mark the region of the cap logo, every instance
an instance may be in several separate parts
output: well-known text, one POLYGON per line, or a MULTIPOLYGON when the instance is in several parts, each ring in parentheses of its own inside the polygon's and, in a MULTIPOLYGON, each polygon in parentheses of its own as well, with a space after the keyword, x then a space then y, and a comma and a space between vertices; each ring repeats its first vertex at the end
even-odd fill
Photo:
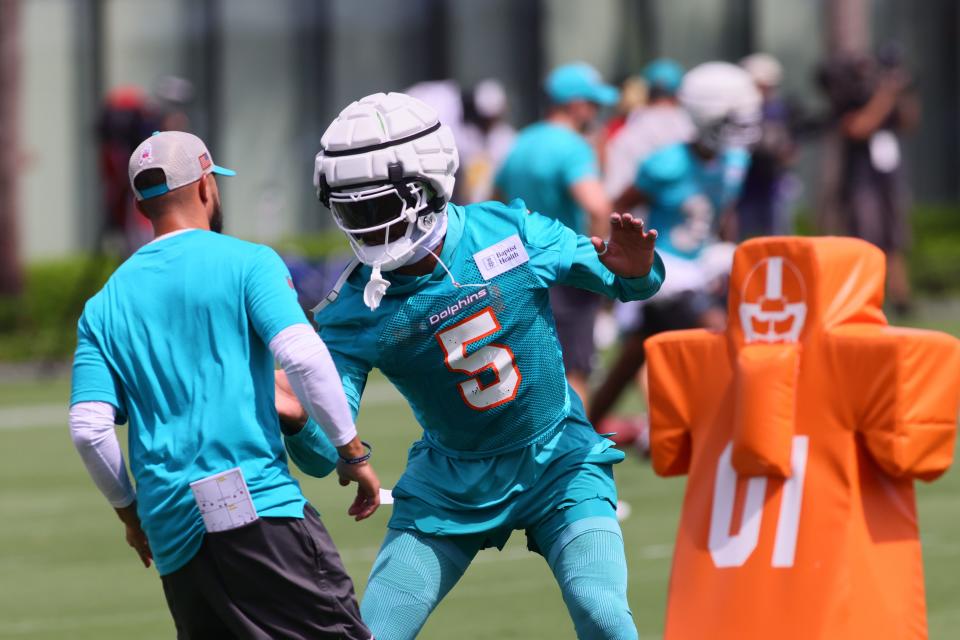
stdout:
POLYGON ((152 152, 152 144, 149 142, 147 142, 142 150, 138 159, 138 167, 143 167, 144 164, 152 163, 153 159, 152 152))
POLYGON ((212 162, 208 153, 205 152, 198 157, 199 163, 201 167, 204 171, 208 169, 212 166, 212 162))

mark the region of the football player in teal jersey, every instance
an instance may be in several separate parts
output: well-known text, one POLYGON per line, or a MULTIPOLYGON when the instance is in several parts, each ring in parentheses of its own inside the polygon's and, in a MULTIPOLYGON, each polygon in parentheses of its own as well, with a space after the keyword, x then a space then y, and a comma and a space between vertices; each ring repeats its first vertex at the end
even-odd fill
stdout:
POLYGON ((718 236, 734 236, 733 232, 722 233, 724 227, 735 221, 733 206, 741 190, 750 160, 749 146, 760 137, 761 97, 748 73, 737 66, 722 62, 709 62, 693 68, 684 76, 678 91, 679 102, 690 116, 697 130, 693 140, 670 145, 655 151, 641 163, 633 183, 614 201, 615 210, 626 211, 643 204, 649 208, 648 221, 663 232, 657 244, 672 278, 653 304, 621 306, 617 314, 626 337, 619 355, 589 403, 589 419, 601 432, 617 431, 618 442, 625 443, 637 430, 620 421, 604 423, 606 416, 644 362, 643 341, 660 331, 701 327, 721 328, 726 315, 709 290, 710 284, 729 271, 732 258, 733 244, 716 242, 718 236))
MULTIPOLYGON (((612 468, 624 456, 588 424, 581 403, 566 382, 547 290, 559 282, 625 300, 648 298, 658 291, 664 278, 663 264, 654 249, 656 234, 630 215, 612 215, 610 239, 583 237, 558 221, 527 210, 523 203, 486 202, 462 207, 449 202, 459 157, 451 134, 428 105, 403 94, 373 94, 345 108, 325 132, 314 170, 318 194, 348 238, 357 257, 314 317, 336 363, 353 412, 358 411, 369 370, 378 367, 408 400, 424 434, 410 449, 407 467, 393 491, 395 501, 389 529, 370 576, 360 612, 378 640, 412 639, 482 548, 503 546, 514 530, 525 530, 529 548, 545 557, 558 582, 579 638, 629 639, 638 637, 626 596, 627 572, 622 535, 614 512, 617 499, 612 468)), ((286 421, 304 420, 289 393, 289 410, 277 404, 286 421)), ((312 422, 306 421, 307 437, 321 436, 312 422)))

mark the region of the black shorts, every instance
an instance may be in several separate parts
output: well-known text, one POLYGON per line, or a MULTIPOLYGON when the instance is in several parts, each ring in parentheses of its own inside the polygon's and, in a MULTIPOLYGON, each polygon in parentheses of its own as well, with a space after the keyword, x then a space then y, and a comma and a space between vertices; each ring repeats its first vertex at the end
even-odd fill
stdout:
POLYGON ((261 518, 250 524, 234 530, 206 534, 200 550, 183 568, 162 577, 163 589, 180 639, 250 638, 329 639, 370 640, 371 634, 361 619, 351 580, 346 573, 333 543, 315 510, 307 504, 303 518, 261 518))
POLYGON ((550 299, 557 329, 557 333, 563 352, 563 361, 566 371, 587 374, 592 371, 595 352, 594 327, 602 299, 598 294, 576 288, 559 285, 550 288, 550 299))

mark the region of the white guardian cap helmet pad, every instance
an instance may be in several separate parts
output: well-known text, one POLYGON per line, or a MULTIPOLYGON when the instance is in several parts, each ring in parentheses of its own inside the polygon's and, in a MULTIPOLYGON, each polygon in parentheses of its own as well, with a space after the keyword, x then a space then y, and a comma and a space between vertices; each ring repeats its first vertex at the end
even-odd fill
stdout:
POLYGON ((366 97, 347 106, 327 129, 321 140, 321 150, 315 158, 314 181, 319 199, 332 210, 336 224, 347 234, 357 258, 364 263, 388 271, 418 259, 438 244, 446 227, 445 208, 452 194, 459 160, 451 129, 439 122, 436 111, 423 102, 401 93, 378 93, 366 97), (369 234, 384 231, 377 244, 372 244, 369 234))

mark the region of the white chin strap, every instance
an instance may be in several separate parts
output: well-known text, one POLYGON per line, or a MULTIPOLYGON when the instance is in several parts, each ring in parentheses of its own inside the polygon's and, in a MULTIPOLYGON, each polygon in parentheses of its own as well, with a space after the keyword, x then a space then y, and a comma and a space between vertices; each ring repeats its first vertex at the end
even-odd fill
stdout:
MULTIPOLYGON (((427 255, 433 256, 446 273, 454 287, 459 288, 472 287, 481 288, 488 287, 486 283, 473 284, 469 283, 465 284, 458 282, 448 267, 434 250, 438 246, 446 231, 446 217, 444 214, 442 223, 434 226, 438 231, 429 243, 425 242, 417 247, 413 257, 407 263, 415 263, 427 255), (417 254, 422 256, 417 258, 417 254)), ((372 311, 377 309, 391 283, 383 278, 379 264, 374 264, 370 279, 364 289, 363 296, 364 302, 372 311)))
POLYGON ((390 284, 390 282, 382 277, 380 265, 375 263, 372 268, 371 276, 363 291, 363 299, 365 304, 371 311, 375 311, 379 306, 390 284))
MULTIPOLYGON (((415 224, 417 228, 423 235, 407 247, 408 255, 396 257, 392 255, 388 245, 383 257, 368 264, 372 267, 371 276, 364 289, 363 296, 364 302, 372 311, 378 308, 391 283, 382 276, 382 271, 391 271, 402 266, 415 263, 430 255, 437 255, 431 250, 438 246, 446 233, 447 225, 446 211, 419 218, 415 224), (387 264, 391 266, 386 269, 382 268, 387 264), (433 219, 432 225, 427 221, 433 219), (431 225, 424 230, 426 224, 431 225)), ((358 258, 365 262, 364 258, 357 252, 358 258)))

